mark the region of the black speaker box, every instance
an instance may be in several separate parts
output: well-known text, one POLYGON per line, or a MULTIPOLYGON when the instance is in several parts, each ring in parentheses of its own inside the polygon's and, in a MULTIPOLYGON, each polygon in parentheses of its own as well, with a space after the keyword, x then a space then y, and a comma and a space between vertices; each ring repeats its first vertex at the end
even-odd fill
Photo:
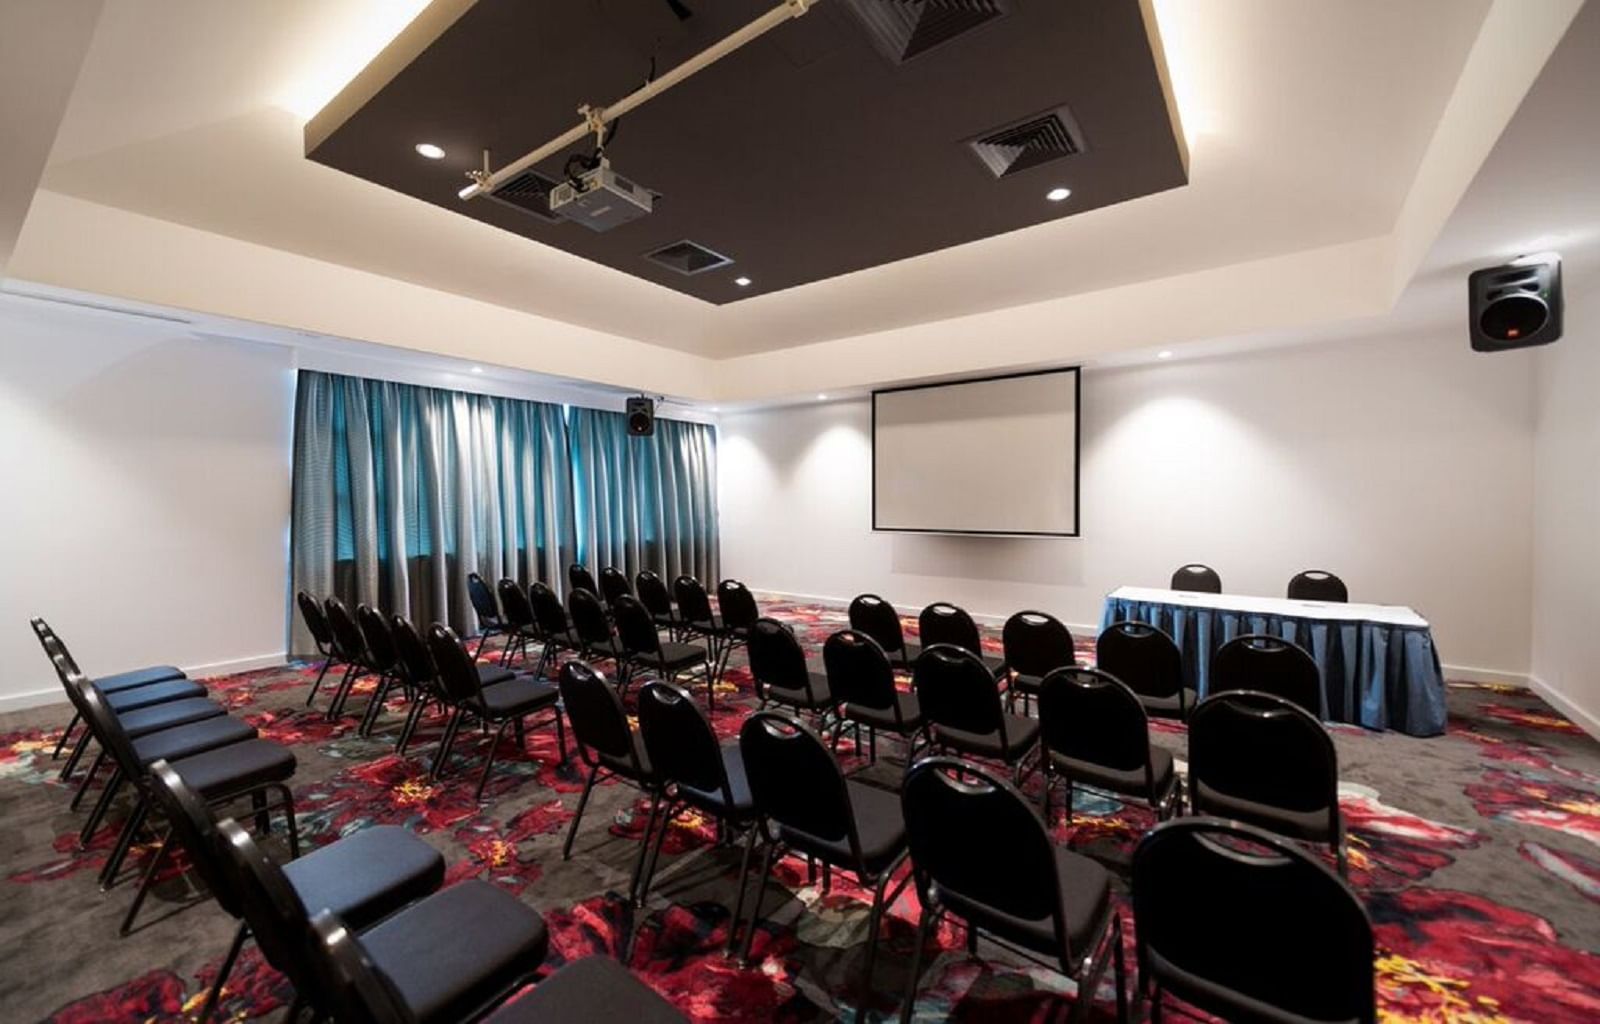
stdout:
POLYGON ((652 436, 655 430, 654 402, 651 398, 640 396, 627 399, 626 406, 626 414, 628 433, 633 436, 652 436))
POLYGON ((1470 327, 1472 349, 1479 351, 1492 352, 1547 344, 1558 339, 1562 332, 1563 310, 1560 262, 1558 258, 1536 258, 1476 271, 1469 276, 1470 327))

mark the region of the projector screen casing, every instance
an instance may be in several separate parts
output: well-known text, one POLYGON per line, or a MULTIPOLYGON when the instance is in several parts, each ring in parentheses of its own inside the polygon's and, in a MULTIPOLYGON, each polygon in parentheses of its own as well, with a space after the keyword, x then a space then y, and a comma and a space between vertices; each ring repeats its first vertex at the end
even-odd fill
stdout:
MULTIPOLYGON (((1004 536, 1079 537, 1079 464, 1081 429, 1081 376, 1079 367, 966 379, 872 391, 872 530, 879 532, 1004 536), (969 522, 957 522, 954 512, 951 519, 939 521, 938 501, 928 501, 929 511, 924 517, 886 515, 884 506, 896 503, 880 501, 880 487, 896 470, 895 463, 880 463, 880 431, 897 429, 879 421, 893 418, 892 414, 879 412, 884 396, 961 389, 974 385, 997 385, 992 388, 979 388, 956 397, 957 402, 982 397, 985 391, 1003 393, 1005 382, 1015 382, 1024 389, 1039 378, 1056 377, 1058 382, 1049 386, 1062 388, 1071 398, 1069 439, 1062 423, 1047 431, 1018 434, 1014 429, 1012 440, 1025 450, 1031 449, 1036 457, 1021 456, 1023 462, 1034 462, 1033 468, 1019 467, 1027 472, 1060 474, 1053 478, 1041 478, 1041 490, 1048 490, 1052 481, 1058 484, 1070 478, 1070 522, 1052 522, 1059 530, 1000 526, 996 528, 976 528, 969 522), (1050 446, 1052 437, 1057 439, 1064 455, 1063 462, 1041 465, 1037 456, 1038 445, 1050 446)), ((966 452, 958 442, 950 452, 950 465, 938 467, 950 474, 945 486, 967 488, 966 496, 981 492, 990 500, 998 500, 999 488, 1003 488, 1004 472, 995 472, 995 460, 1009 457, 999 433, 1001 451, 978 447, 976 437, 966 452)), ((942 425, 957 425, 960 417, 952 417, 945 421, 931 419, 930 434, 942 425)), ((1018 470, 1018 462, 1003 463, 1005 470, 1018 470)), ((919 480, 911 485, 913 491, 924 482, 919 480)), ((896 442, 905 451, 904 439, 896 442)), ((938 481, 926 486, 938 487, 938 481)))

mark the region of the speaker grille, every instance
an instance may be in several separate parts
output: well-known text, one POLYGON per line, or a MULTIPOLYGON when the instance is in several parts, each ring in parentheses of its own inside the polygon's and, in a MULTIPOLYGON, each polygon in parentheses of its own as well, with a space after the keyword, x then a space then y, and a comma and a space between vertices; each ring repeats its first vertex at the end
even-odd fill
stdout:
POLYGON ((537 216, 546 221, 555 222, 562 219, 550 211, 549 192, 556 186, 557 181, 529 169, 511 179, 489 193, 489 198, 509 207, 537 216))
POLYGON ((895 64, 903 63, 1010 13, 1008 0, 846 0, 879 50, 895 64))
POLYGON ((692 276, 721 267, 731 265, 733 260, 693 241, 682 240, 645 254, 646 258, 660 266, 685 276, 692 276))
POLYGON ((1083 145, 1070 114, 1065 108, 1058 108, 992 131, 968 141, 968 147, 997 179, 1082 152, 1083 145))

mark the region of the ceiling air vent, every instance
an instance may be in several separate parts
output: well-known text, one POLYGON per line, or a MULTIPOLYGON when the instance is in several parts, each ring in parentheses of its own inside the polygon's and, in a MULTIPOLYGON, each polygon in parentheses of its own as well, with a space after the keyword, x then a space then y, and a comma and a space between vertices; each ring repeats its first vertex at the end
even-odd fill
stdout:
POLYGON ((966 142, 969 148, 997 179, 1052 161, 1082 152, 1084 147, 1077 126, 1065 108, 1058 108, 986 133, 966 142))
POLYGON ((528 170, 511 179, 489 193, 488 197, 502 204, 537 216, 546 221, 556 222, 563 219, 551 212, 549 201, 549 192, 558 182, 535 171, 528 170))
POLYGON ((685 276, 693 276, 703 272, 732 264, 733 260, 692 241, 682 240, 645 254, 646 258, 659 265, 685 276))
POLYGON ((894 63, 903 63, 1009 13, 1010 0, 846 0, 847 5, 854 11, 879 49, 894 63))

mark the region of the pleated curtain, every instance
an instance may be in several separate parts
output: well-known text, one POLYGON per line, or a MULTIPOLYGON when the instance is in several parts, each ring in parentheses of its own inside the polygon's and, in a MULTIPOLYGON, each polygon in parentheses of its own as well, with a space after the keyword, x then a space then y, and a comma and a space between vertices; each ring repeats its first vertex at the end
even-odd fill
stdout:
POLYGON ((719 562, 715 428, 704 424, 657 418, 653 437, 629 437, 625 414, 573 407, 569 419, 578 559, 595 572, 608 565, 622 569, 631 579, 642 569, 651 569, 668 582, 683 573, 695 575, 713 589, 719 577, 719 562))
MULTIPOLYGON (((442 621, 465 633, 476 629, 465 580, 474 571, 492 583, 503 577, 559 584, 576 551, 565 417, 561 406, 302 370, 299 379, 295 428, 291 533, 291 585, 319 598, 333 594, 351 606, 363 602, 423 625, 442 621)), ((291 648, 299 654, 315 649, 297 613, 291 616, 291 648)))

